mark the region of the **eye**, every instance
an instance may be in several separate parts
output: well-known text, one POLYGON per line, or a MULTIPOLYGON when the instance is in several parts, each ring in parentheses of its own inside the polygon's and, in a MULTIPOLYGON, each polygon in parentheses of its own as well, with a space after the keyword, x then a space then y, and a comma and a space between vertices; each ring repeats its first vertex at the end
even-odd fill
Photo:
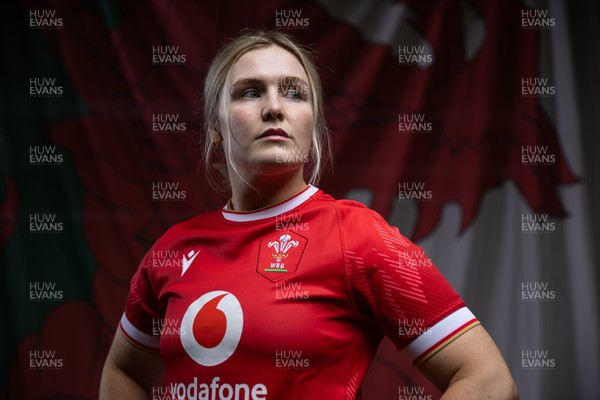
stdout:
POLYGON ((282 96, 289 99, 296 100, 300 100, 304 98, 303 93, 301 89, 297 87, 289 87, 285 88, 282 88, 282 96))
POLYGON ((258 90, 254 89, 248 89, 244 91, 243 91, 240 97, 245 98, 258 98, 260 97, 260 93, 258 90))

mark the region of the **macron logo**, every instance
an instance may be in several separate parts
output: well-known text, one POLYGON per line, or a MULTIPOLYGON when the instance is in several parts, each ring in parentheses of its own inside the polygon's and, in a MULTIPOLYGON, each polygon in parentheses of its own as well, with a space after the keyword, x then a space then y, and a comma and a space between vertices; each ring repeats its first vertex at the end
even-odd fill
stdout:
POLYGON ((190 250, 188 254, 184 254, 182 258, 182 267, 181 276, 183 276, 198 254, 199 254, 200 250, 196 251, 192 250, 190 250))

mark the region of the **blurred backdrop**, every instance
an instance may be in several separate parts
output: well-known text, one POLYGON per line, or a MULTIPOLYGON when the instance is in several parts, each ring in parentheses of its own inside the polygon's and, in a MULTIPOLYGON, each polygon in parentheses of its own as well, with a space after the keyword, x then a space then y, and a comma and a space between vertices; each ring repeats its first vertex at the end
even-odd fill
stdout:
MULTIPOLYGON (((377 211, 424 248, 492 335, 512 370, 523 399, 596 399, 600 394, 598 271, 599 227, 600 37, 599 10, 596 1, 441 0, 437 1, 284 1, 116 1, 112 0, 48 1, 24 0, 4 4, 1 19, 0 176, 1 322, 0 399, 96 399, 102 365, 123 308, 131 276, 154 240, 172 224, 223 205, 227 198, 207 185, 201 163, 202 124, 200 94, 207 65, 223 42, 246 27, 278 29, 313 47, 326 89, 328 125, 333 134, 335 167, 319 186, 334 196, 358 199, 377 211)), ((407 398, 413 392, 434 400, 440 394, 385 340, 363 387, 364 400, 407 398)))

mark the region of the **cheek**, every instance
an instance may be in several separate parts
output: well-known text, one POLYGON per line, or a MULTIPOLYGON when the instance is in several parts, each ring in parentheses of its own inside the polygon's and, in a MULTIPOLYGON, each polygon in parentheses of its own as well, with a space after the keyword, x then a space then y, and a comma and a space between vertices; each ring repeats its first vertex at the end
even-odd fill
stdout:
POLYGON ((229 107, 226 121, 228 124, 229 134, 229 138, 224 138, 225 144, 226 153, 245 154, 252 143, 252 137, 257 128, 257 120, 260 120, 255 111, 250 108, 237 105, 229 107))
POLYGON ((299 113, 297 122, 299 127, 301 130, 303 142, 310 144, 312 138, 313 122, 313 117, 312 110, 309 109, 304 112, 299 113))
POLYGON ((228 114, 229 118, 229 125, 232 129, 232 133, 236 133, 240 130, 244 131, 246 127, 250 124, 251 120, 251 114, 246 110, 236 107, 230 109, 228 114))

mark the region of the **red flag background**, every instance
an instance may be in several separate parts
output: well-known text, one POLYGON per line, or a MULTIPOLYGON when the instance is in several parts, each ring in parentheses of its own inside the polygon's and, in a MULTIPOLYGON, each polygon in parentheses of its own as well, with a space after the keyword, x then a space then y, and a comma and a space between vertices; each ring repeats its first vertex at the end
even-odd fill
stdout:
MULTIPOLYGON (((597 127, 598 79, 589 64, 599 66, 597 8, 591 1, 568 6, 564 0, 540 4, 513 0, 413 1, 122 1, 23 1, 8 6, 2 26, 3 47, 0 204, 2 260, 2 351, 0 399, 95 399, 102 365, 120 316, 133 272, 153 241, 172 224, 223 204, 226 199, 208 186, 201 165, 201 86, 208 64, 219 47, 245 27, 279 29, 314 48, 326 90, 328 127, 333 131, 335 167, 320 186, 335 197, 354 197, 375 209, 425 249, 490 331, 506 358, 524 399, 596 398, 600 391, 594 372, 599 370, 597 278, 593 250, 597 240, 598 211, 590 208, 598 198, 597 138, 588 133, 597 127), (152 182, 171 182, 185 193, 185 202, 153 202, 152 182), (53 359, 55 368, 33 368, 31 359, 53 359), (526 367, 533 357, 548 367, 544 369, 526 367)), ((363 387, 365 399, 394 399, 420 391, 433 400, 439 393, 385 340, 363 387)))

